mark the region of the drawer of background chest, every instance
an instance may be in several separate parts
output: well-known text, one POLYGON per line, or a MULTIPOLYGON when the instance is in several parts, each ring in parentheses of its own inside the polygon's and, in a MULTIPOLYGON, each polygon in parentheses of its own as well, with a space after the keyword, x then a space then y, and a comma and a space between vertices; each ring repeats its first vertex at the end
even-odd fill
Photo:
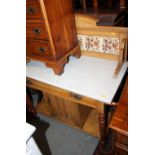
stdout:
POLYGON ((48 60, 49 60, 53 59, 52 52, 49 42, 50 41, 41 41, 37 40, 39 41, 33 40, 27 40, 26 43, 26 52, 27 56, 37 57, 40 58, 44 58, 48 60))
POLYGON ((39 0, 27 0, 26 3, 26 18, 29 19, 43 19, 43 16, 40 5, 39 0))
POLYGON ((117 147, 116 147, 115 151, 115 155, 128 155, 128 151, 121 149, 117 147))
POLYGON ((37 39, 44 39, 48 40, 48 35, 46 30, 45 23, 43 22, 27 22, 26 25, 26 38, 37 39))
POLYGON ((128 136, 123 135, 119 133, 117 133, 117 138, 116 142, 121 144, 122 145, 126 146, 127 148, 128 146, 128 136))

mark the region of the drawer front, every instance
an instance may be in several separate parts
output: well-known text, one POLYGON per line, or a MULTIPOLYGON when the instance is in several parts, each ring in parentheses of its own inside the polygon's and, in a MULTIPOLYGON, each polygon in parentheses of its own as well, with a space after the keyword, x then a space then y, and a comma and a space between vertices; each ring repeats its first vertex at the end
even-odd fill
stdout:
POLYGON ((117 133, 117 143, 119 143, 127 147, 128 147, 128 137, 119 133, 117 133))
POLYGON ((63 98, 68 100, 71 101, 75 102, 80 103, 89 107, 96 108, 96 104, 97 105, 100 103, 98 102, 97 101, 83 96, 76 94, 73 93, 50 85, 50 86, 46 84, 36 80, 29 78, 27 78, 27 82, 26 85, 31 88, 37 89, 47 93, 51 92, 51 94, 56 96, 59 97, 63 97, 63 98))
POLYGON ((39 41, 27 40, 26 45, 26 54, 29 56, 48 59, 49 61, 49 59, 53 59, 51 48, 50 49, 49 41, 39 41))
POLYGON ((45 23, 43 22, 39 22, 35 23, 27 23, 26 30, 26 36, 27 38, 36 39, 44 39, 48 40, 48 35, 46 30, 45 23))
POLYGON ((32 1, 28 0, 26 2, 26 18, 29 19, 43 19, 43 17, 41 9, 39 2, 39 0, 30 0, 32 1))

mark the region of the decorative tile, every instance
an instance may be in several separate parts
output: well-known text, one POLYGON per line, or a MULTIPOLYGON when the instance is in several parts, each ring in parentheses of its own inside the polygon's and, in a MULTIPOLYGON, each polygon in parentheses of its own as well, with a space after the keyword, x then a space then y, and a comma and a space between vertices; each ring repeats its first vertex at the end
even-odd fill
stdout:
POLYGON ((93 51, 97 52, 106 53, 118 55, 119 51, 119 39, 115 37, 116 38, 112 37, 106 37, 94 36, 82 35, 78 35, 78 39, 80 44, 81 50, 86 51, 93 51))
POLYGON ((86 38, 82 35, 78 35, 78 38, 80 45, 81 50, 84 50, 84 38, 86 38))
POLYGON ((119 53, 119 42, 118 38, 106 37, 102 37, 102 42, 101 47, 102 45, 102 50, 104 53, 117 54, 119 53))

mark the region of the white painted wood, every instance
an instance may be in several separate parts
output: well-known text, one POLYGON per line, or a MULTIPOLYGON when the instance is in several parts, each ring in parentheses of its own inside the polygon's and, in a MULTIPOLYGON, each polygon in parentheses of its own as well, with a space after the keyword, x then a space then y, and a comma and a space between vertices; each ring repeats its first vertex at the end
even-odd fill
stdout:
POLYGON ((65 65, 64 72, 61 76, 59 76, 55 75, 52 69, 48 68, 44 65, 44 63, 36 61, 31 61, 31 62, 27 64, 26 71, 26 76, 45 83, 73 92, 78 94, 98 100, 104 103, 111 104, 113 98, 119 86, 127 68, 127 62, 123 64, 123 65, 117 77, 114 77, 114 72, 116 68, 118 62, 117 61, 98 58, 83 56, 79 59, 77 59, 73 57, 70 57, 69 63, 65 65))

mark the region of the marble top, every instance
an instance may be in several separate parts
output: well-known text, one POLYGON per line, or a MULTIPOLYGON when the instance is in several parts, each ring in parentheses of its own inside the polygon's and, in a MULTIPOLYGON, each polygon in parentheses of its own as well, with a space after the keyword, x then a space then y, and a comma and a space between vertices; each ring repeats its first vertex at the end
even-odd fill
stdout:
POLYGON ((91 98, 110 105, 116 92, 118 88, 127 69, 128 63, 124 63, 117 77, 114 77, 114 72, 117 66, 118 62, 118 61, 111 60, 85 56, 83 56, 79 59, 77 59, 73 57, 70 57, 69 63, 65 65, 64 72, 61 76, 55 75, 52 69, 51 68, 47 68, 43 62, 35 61, 31 61, 31 62, 27 64, 26 71, 26 76, 31 78, 45 83, 60 88, 91 98))

